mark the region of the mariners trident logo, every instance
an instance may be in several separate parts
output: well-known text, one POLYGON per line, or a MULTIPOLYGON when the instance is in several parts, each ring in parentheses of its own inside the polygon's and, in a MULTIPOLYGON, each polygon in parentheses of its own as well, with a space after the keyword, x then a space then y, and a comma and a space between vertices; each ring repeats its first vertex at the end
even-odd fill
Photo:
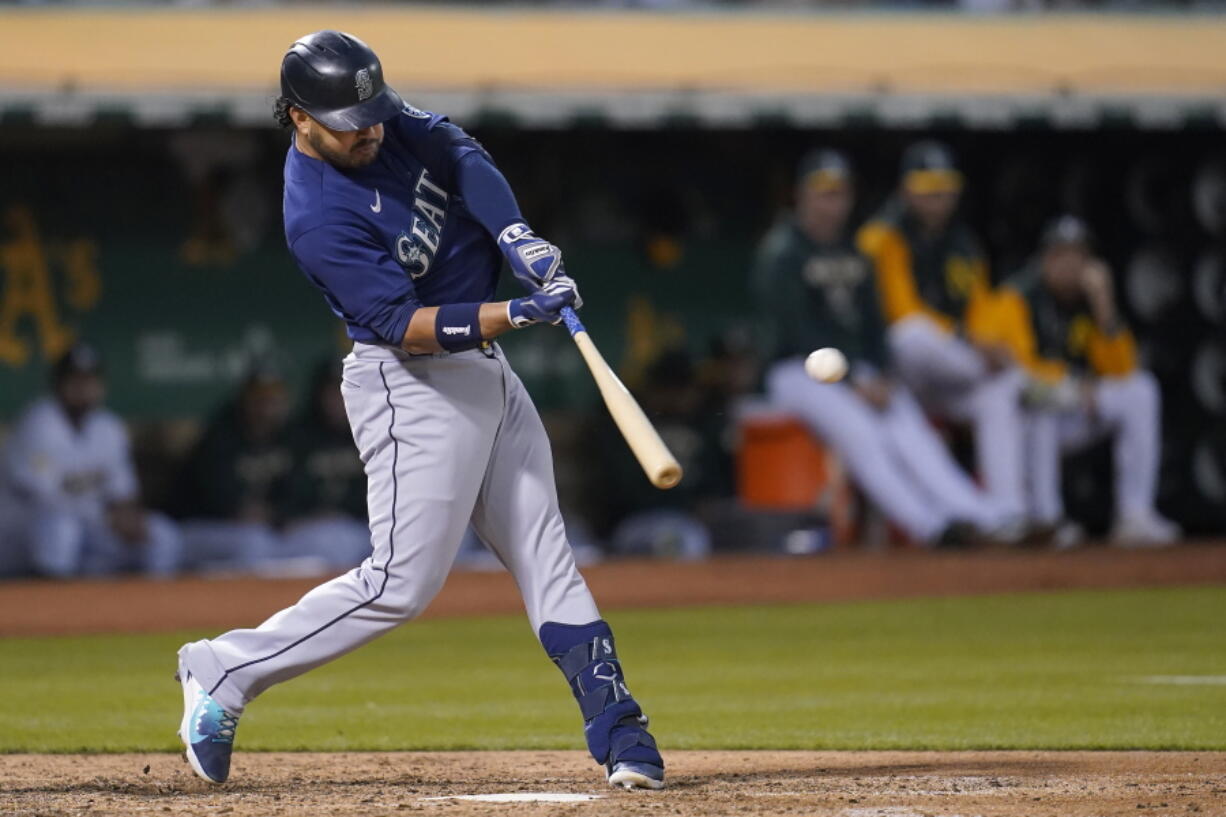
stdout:
POLYGON ((373 92, 373 83, 368 69, 364 68, 357 71, 354 76, 355 84, 359 101, 364 101, 371 97, 373 92))

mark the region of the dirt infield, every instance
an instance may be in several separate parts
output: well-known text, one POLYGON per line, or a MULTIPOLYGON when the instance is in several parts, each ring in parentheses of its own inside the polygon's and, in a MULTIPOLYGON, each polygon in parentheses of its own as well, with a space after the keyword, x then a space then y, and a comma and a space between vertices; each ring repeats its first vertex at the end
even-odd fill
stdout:
MULTIPOLYGON (((1161 551, 1127 551, 1095 546, 1077 552, 991 551, 958 554, 897 551, 882 553, 843 552, 808 558, 769 557, 724 557, 697 564, 622 560, 583 569, 601 608, 670 607, 703 604, 743 604, 829 601, 1080 588, 1137 587, 1226 583, 1226 544, 1204 542, 1161 551)), ((0 636, 83 633, 168 631, 188 628, 219 629, 253 625, 295 601, 323 579, 318 578, 286 580, 232 579, 188 579, 160 582, 131 579, 58 583, 33 581, 0 583, 0 636)), ((426 617, 518 613, 523 609, 516 587, 507 573, 457 571, 426 613, 426 617)))
POLYGON ((1042 817, 1103 817, 1107 815, 1226 815, 1226 753, 1068 753, 738 752, 670 752, 670 788, 661 792, 620 792, 605 787, 596 768, 576 752, 416 753, 373 754, 237 754, 232 782, 215 789, 195 779, 176 755, 62 756, 0 755, 0 814, 66 814, 113 815, 170 813, 180 815, 392 815, 410 812, 458 817, 494 814, 522 817, 529 815, 828 815, 840 817, 1042 817), (439 798, 494 793, 595 795, 598 799, 572 803, 536 802, 491 803, 439 798))

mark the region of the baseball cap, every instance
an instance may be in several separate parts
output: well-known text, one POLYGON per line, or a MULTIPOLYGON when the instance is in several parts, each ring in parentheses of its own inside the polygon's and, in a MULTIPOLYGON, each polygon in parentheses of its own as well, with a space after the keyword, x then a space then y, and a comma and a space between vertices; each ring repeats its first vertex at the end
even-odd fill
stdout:
POLYGON ((58 381, 72 374, 86 374, 101 375, 103 371, 102 357, 95 347, 85 342, 78 342, 72 346, 55 362, 52 372, 53 381, 58 381))
POLYGON ((853 173, 849 160, 843 152, 823 148, 810 151, 802 158, 797 171, 797 183, 822 191, 832 190, 851 183, 853 173))
POLYGON ((900 174, 903 187, 909 192, 917 194, 959 192, 963 184, 963 176, 957 168, 951 151, 943 144, 935 141, 927 140, 912 144, 903 153, 900 165, 900 174))
POLYGON ((1069 214, 1064 214, 1052 220, 1045 228, 1042 234, 1040 244, 1045 249, 1058 245, 1076 245, 1088 248, 1092 241, 1092 236, 1087 224, 1079 217, 1069 214))

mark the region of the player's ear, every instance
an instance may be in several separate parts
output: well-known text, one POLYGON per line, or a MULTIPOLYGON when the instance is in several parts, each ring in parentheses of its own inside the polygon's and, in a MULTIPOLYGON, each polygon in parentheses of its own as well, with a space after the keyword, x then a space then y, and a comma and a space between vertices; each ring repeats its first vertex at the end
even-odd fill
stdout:
POLYGON ((298 107, 290 106, 288 111, 296 131, 304 135, 309 131, 311 118, 305 111, 298 107))

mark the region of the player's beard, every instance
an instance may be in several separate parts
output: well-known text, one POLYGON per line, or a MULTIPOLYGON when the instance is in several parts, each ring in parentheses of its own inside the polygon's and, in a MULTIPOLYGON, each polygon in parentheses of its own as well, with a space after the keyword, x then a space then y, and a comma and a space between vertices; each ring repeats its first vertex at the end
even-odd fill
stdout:
POLYGON ((369 138, 356 141, 346 151, 338 151, 325 144, 321 135, 315 131, 310 131, 307 135, 308 142, 323 158, 335 167, 350 169, 362 168, 370 164, 377 158, 380 147, 380 140, 369 138), (374 149, 364 149, 371 145, 374 149))

